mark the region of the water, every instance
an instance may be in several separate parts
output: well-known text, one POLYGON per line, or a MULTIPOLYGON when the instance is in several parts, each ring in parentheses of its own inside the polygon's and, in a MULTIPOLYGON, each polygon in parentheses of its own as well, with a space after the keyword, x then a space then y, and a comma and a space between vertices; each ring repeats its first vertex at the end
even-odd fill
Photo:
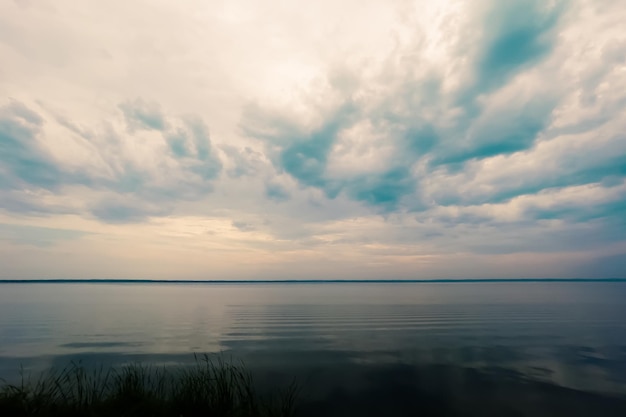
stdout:
POLYGON ((567 393, 587 392, 598 397, 626 398, 626 283, 529 283, 297 284, 0 284, 0 378, 15 379, 20 365, 33 372, 52 366, 65 366, 70 360, 117 365, 138 360, 164 365, 191 362, 194 353, 222 352, 244 361, 263 378, 276 382, 295 376, 302 380, 309 397, 317 401, 327 395, 343 392, 345 402, 351 388, 373 389, 362 381, 393 382, 410 371, 420 375, 430 375, 428 385, 454 389, 455 395, 476 397, 477 381, 496 381, 501 388, 510 384, 512 391, 535 389, 560 398, 567 393), (563 388, 556 394, 549 394, 546 386, 563 388))

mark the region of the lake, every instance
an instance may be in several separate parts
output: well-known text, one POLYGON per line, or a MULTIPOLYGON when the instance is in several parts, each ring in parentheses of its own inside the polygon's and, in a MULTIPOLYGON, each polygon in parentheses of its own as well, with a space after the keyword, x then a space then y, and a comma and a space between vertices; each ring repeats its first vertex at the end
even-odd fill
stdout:
POLYGON ((296 378, 302 389, 305 415, 374 415, 394 404, 394 415, 414 415, 417 391, 437 407, 437 400, 451 408, 450 415, 473 415, 458 411, 483 408, 499 413, 514 410, 513 415, 588 415, 591 411, 605 415, 623 415, 626 387, 626 282, 539 282, 473 283, 167 284, 82 283, 78 284, 0 284, 0 377, 10 381, 17 379, 20 367, 32 373, 78 360, 85 364, 121 365, 138 361, 164 366, 191 363, 194 353, 219 353, 244 362, 265 386, 280 385, 296 378))

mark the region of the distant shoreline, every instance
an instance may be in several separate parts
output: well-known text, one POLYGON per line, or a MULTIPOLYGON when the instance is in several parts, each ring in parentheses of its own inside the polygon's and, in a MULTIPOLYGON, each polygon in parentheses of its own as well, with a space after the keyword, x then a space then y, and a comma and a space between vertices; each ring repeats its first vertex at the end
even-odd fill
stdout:
POLYGON ((567 283, 588 282, 626 282, 626 278, 607 278, 599 279, 585 278, 579 279, 557 278, 517 278, 513 279, 421 279, 399 280, 166 280, 144 279, 38 279, 24 280, 10 279, 0 280, 0 284, 75 284, 79 283, 96 284, 390 284, 425 283, 502 283, 557 282, 567 283))

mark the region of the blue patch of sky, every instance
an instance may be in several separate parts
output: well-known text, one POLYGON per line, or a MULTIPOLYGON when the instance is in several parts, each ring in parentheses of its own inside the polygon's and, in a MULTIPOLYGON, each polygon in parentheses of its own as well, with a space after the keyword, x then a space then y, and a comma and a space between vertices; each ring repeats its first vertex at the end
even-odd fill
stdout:
POLYGON ((563 11, 563 3, 558 3, 551 7, 544 1, 536 0, 512 0, 504 2, 498 1, 492 3, 492 9, 485 15, 484 26, 484 36, 482 40, 482 47, 476 63, 476 82, 471 91, 472 96, 499 88, 508 82, 511 77, 545 57, 552 50, 554 43, 554 30, 563 11))

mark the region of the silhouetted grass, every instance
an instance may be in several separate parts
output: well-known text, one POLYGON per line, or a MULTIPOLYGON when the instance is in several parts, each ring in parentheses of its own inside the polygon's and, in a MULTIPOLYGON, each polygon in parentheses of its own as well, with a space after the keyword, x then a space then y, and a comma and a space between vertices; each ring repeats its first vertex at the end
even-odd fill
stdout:
POLYGON ((21 381, 17 384, 4 384, 0 389, 0 416, 7 416, 163 416, 178 416, 286 417, 293 416, 298 387, 293 383, 285 391, 268 396, 260 396, 256 392, 252 378, 241 363, 236 364, 221 357, 213 358, 206 355, 196 359, 194 366, 176 368, 159 368, 138 364, 133 364, 118 368, 88 370, 79 363, 74 363, 60 371, 52 369, 34 380, 22 373, 21 381))

